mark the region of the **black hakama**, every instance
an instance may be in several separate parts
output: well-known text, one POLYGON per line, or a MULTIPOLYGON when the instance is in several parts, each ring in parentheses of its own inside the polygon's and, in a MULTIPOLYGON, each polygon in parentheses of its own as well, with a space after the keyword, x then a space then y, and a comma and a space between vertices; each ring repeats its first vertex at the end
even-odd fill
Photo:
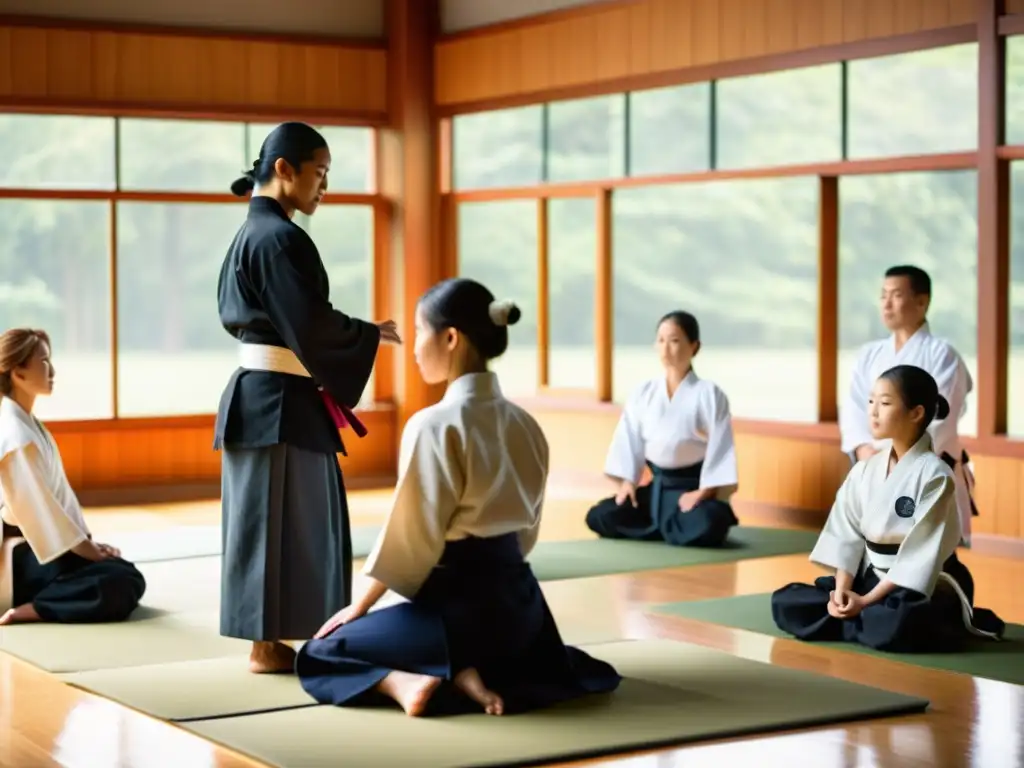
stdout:
POLYGON ((586 525, 600 537, 664 542, 677 546, 708 547, 721 547, 726 539, 730 528, 739 523, 729 503, 718 499, 707 499, 698 503, 689 511, 684 513, 678 508, 679 497, 688 492, 698 490, 703 463, 675 469, 659 468, 648 461, 647 465, 652 474, 652 482, 636 489, 637 507, 628 498, 622 505, 616 504, 614 496, 604 499, 589 510, 586 517, 586 525))
MULTIPOLYGON (((121 558, 109 558, 99 561, 91 561, 69 551, 46 564, 41 564, 26 541, 15 545, 12 552, 13 607, 31 603, 43 622, 74 624, 121 622, 127 620, 138 605, 147 588, 144 576, 133 564, 121 558)), ((4 538, 21 536, 20 529, 4 524, 4 538)))
MULTIPOLYGON (((941 577, 931 598, 917 591, 898 587, 882 600, 863 609, 858 616, 843 621, 828 614, 827 606, 836 583, 834 575, 820 577, 812 584, 792 583, 774 592, 771 601, 773 619, 779 628, 801 640, 857 643, 876 650, 898 653, 940 653, 962 651, 971 637, 1002 638, 1005 623, 994 613, 986 609, 973 607, 974 587, 971 574, 953 553, 944 564, 943 571, 956 582, 963 596, 941 577)), ((858 594, 866 596, 881 580, 872 567, 855 576, 851 589, 858 594)), ((894 554, 898 547, 869 543, 869 547, 883 554, 894 554)))
POLYGON ((223 558, 221 596, 221 635, 254 641, 298 640, 311 637, 328 619, 351 602, 352 553, 347 502, 340 468, 335 454, 313 452, 283 444, 262 448, 223 448, 222 457, 223 558))
POLYGON ((563 642, 536 578, 522 556, 515 533, 491 538, 470 538, 448 543, 440 560, 412 601, 375 611, 340 627, 327 637, 308 641, 299 652, 295 670, 305 691, 319 703, 341 706, 372 706, 384 700, 374 687, 393 670, 441 677, 444 681, 432 698, 427 715, 466 713, 481 710, 450 683, 463 669, 476 668, 487 687, 503 698, 506 714, 537 709, 582 696, 616 690, 621 679, 613 667, 563 642))

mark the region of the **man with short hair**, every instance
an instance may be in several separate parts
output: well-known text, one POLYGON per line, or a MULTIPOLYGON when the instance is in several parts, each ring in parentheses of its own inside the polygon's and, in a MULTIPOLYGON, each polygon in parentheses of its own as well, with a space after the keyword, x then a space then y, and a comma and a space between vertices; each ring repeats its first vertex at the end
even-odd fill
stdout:
POLYGON ((931 298, 931 278, 919 267, 902 265, 886 270, 881 297, 882 321, 892 334, 889 338, 864 344, 859 351, 849 392, 839 413, 842 450, 855 462, 866 459, 878 451, 883 441, 876 444, 869 430, 867 407, 873 385, 880 373, 898 364, 914 365, 927 371, 937 382, 939 391, 950 404, 950 416, 943 420, 935 420, 928 428, 935 452, 949 464, 955 474, 957 503, 961 521, 963 545, 970 546, 972 517, 978 514, 971 495, 974 483, 969 457, 960 442, 957 422, 966 409, 966 398, 973 388, 972 378, 961 357, 949 342, 932 335, 926 318, 931 298))

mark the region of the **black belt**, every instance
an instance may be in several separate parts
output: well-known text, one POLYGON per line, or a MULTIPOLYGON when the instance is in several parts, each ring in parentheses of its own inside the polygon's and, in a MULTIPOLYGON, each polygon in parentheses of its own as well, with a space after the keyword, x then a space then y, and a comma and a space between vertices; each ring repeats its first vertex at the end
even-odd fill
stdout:
MULTIPOLYGON (((949 453, 944 451, 941 455, 942 460, 952 469, 955 469, 957 462, 949 453)), ((971 507, 972 516, 979 516, 979 514, 972 495, 968 488, 968 494, 971 507)), ((970 458, 966 450, 962 450, 961 463, 966 466, 970 462, 970 458)))

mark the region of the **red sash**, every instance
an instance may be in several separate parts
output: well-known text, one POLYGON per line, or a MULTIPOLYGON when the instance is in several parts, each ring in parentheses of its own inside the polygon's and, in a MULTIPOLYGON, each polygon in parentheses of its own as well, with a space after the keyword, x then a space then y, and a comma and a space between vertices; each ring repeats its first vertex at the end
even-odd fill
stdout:
POLYGON ((336 426, 339 430, 347 427, 351 427, 357 436, 361 438, 368 434, 368 430, 351 409, 341 404, 337 403, 331 395, 324 389, 320 387, 320 393, 330 415, 336 426))

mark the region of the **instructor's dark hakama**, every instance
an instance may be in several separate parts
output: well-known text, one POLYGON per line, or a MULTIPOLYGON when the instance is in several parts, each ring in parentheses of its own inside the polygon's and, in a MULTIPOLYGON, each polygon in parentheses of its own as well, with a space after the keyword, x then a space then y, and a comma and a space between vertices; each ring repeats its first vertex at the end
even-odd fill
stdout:
POLYGON ((356 408, 371 374, 380 338, 378 326, 343 314, 330 305, 328 275, 310 236, 290 221, 275 199, 254 196, 246 220, 233 241, 222 268, 218 288, 219 313, 223 327, 240 342, 240 365, 227 384, 218 409, 214 447, 222 452, 222 513, 223 545, 221 634, 257 642, 310 638, 327 619, 349 603, 351 594, 351 544, 346 496, 337 454, 346 452, 327 398, 346 410, 356 408))

